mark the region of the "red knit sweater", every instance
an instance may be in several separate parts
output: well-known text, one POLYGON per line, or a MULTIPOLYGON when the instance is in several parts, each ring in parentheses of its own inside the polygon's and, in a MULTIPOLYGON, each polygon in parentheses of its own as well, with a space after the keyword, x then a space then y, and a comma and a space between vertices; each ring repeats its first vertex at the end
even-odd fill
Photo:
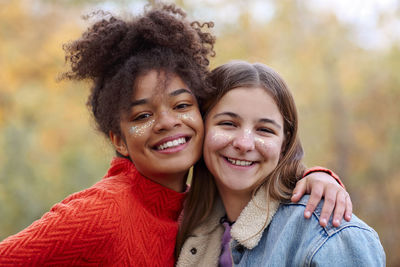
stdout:
POLYGON ((178 218, 181 211, 185 194, 176 192, 153 182, 143 177, 129 160, 121 158, 114 158, 106 176, 99 182, 90 188, 72 195, 56 205, 40 219, 19 233, 6 239, 0 243, 0 266, 13 266, 17 265, 36 266, 50 265, 87 266, 100 265, 111 266, 173 266, 175 242, 178 229, 178 218))

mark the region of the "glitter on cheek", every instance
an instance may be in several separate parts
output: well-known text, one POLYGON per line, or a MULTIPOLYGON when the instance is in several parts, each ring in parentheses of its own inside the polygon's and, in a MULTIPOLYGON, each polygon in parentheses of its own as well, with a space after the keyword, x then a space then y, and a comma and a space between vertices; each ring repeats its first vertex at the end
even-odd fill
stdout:
POLYGON ((258 150, 262 155, 267 156, 272 154, 281 149, 278 147, 278 143, 273 140, 266 140, 262 138, 258 137, 256 137, 255 140, 256 146, 258 150))
POLYGON ((194 122, 195 120, 195 118, 190 114, 184 113, 186 114, 178 114, 178 116, 177 117, 182 120, 190 121, 194 122))
POLYGON ((235 137, 231 134, 224 132, 217 131, 213 130, 210 130, 212 131, 207 132, 207 140, 211 143, 215 145, 225 145, 231 142, 234 138, 235 137))
POLYGON ((155 120, 151 120, 139 126, 133 126, 129 129, 129 133, 133 136, 135 137, 139 137, 145 134, 146 130, 152 126, 154 124, 155 120))
POLYGON ((255 140, 256 146, 258 143, 258 146, 262 148, 266 148, 266 144, 265 140, 259 137, 256 137, 255 140))

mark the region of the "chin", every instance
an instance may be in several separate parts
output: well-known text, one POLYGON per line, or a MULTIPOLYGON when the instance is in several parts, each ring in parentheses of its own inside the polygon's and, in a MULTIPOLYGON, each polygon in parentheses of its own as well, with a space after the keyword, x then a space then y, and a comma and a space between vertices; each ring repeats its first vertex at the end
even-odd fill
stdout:
POLYGON ((190 167, 194 164, 185 163, 181 163, 172 167, 171 164, 167 165, 162 168, 158 169, 161 171, 159 172, 172 174, 175 173, 181 173, 189 171, 190 167))

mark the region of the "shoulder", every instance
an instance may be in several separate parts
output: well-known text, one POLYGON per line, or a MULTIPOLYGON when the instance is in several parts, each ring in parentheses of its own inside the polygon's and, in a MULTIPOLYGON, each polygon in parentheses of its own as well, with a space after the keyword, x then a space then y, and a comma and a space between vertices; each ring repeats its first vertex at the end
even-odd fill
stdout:
POLYGON ((315 263, 323 264, 334 261, 334 266, 344 266, 350 263, 355 266, 384 266, 385 260, 385 254, 376 231, 355 215, 353 214, 351 221, 342 220, 340 227, 334 227, 330 218, 328 225, 325 227, 320 226, 319 221, 323 205, 323 201, 318 205, 312 216, 309 220, 305 219, 303 215, 309 196, 307 195, 302 198, 298 203, 291 203, 281 204, 277 214, 283 214, 289 222, 297 223, 297 226, 303 225, 296 228, 296 233, 302 237, 310 240, 310 245, 305 253, 305 261, 310 264, 315 263))
MULTIPOLYGON (((332 215, 326 227, 320 226, 323 231, 329 236, 334 234, 337 232, 349 227, 354 227, 365 230, 372 233, 372 234, 377 236, 376 232, 369 226, 363 221, 353 214, 350 222, 345 221, 347 220, 342 219, 340 227, 334 227, 332 224, 332 215)), ((298 203, 293 203, 293 202, 281 204, 280 209, 284 210, 287 209, 292 212, 292 216, 304 218, 303 214, 306 206, 309 199, 309 195, 304 195, 298 203)), ((319 225, 319 220, 321 215, 322 209, 324 203, 323 198, 314 211, 311 220, 310 218, 311 223, 319 225)))
POLYGON ((124 203, 123 198, 129 198, 131 191, 132 185, 132 181, 127 173, 119 173, 112 176, 106 176, 96 183, 90 187, 81 191, 72 194, 67 197, 62 201, 54 206, 52 209, 57 208, 64 205, 71 205, 82 208, 95 209, 101 208, 103 206, 110 205, 111 208, 114 204, 119 206, 124 203))
POLYGON ((83 215, 85 212, 89 212, 90 214, 101 213, 118 212, 114 209, 118 206, 120 196, 121 186, 117 185, 116 183, 112 183, 112 181, 105 181, 108 179, 104 179, 89 188, 83 190, 72 194, 68 196, 63 200, 55 205, 51 208, 50 212, 57 212, 61 213, 68 212, 78 212, 83 215))
POLYGON ((101 181, 90 188, 72 194, 70 195, 60 202, 52 206, 49 212, 45 213, 42 218, 37 221, 42 227, 46 226, 47 229, 52 229, 55 231, 62 231, 57 229, 67 226, 69 232, 79 233, 83 237, 88 237, 95 233, 99 236, 101 232, 107 231, 107 229, 118 229, 121 218, 121 201, 115 191, 110 190, 107 188, 99 187, 102 183, 101 181))

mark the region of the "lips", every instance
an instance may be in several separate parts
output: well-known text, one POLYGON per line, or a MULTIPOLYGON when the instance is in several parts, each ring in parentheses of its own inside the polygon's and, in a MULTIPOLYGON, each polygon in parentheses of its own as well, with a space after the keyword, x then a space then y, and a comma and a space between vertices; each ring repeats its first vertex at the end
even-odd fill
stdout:
POLYGON ((153 146, 154 149, 160 151, 162 151, 168 149, 177 147, 187 143, 190 139, 190 138, 191 137, 187 136, 179 135, 181 136, 177 136, 165 138, 153 146))
POLYGON ((170 141, 168 141, 158 146, 157 147, 158 150, 163 150, 168 148, 175 147, 182 144, 186 143, 186 139, 184 138, 180 138, 170 141))
POLYGON ((250 166, 256 163, 258 161, 250 161, 242 159, 237 159, 226 157, 224 157, 228 162, 232 164, 232 165, 245 167, 250 166))

